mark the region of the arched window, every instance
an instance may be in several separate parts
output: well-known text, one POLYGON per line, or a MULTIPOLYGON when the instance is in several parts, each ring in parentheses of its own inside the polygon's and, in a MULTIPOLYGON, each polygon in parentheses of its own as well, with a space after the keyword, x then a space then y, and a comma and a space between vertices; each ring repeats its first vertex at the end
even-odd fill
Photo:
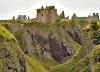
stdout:
POLYGON ((42 16, 43 18, 43 13, 42 16))

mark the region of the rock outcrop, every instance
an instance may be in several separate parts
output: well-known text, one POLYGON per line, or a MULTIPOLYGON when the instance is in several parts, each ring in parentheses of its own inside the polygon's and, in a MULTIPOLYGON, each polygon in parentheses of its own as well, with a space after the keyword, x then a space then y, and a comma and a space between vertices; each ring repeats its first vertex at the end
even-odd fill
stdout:
POLYGON ((18 43, 11 33, 8 32, 4 27, 0 25, 0 72, 27 72, 25 71, 26 69, 24 55, 23 51, 21 49, 18 44, 18 43))
POLYGON ((44 24, 45 25, 38 23, 27 24, 15 25, 7 24, 9 25, 4 25, 8 30, 14 34, 17 39, 16 40, 11 33, 10 36, 1 29, 0 42, 0 58, 1 56, 0 63, 1 63, 0 70, 2 71, 4 70, 8 72, 9 71, 24 72, 28 70, 30 72, 30 71, 39 72, 44 72, 48 70, 50 71, 48 72, 67 72, 65 71, 72 72, 86 72, 99 72, 100 68, 99 69, 100 63, 100 46, 99 44, 97 48, 93 43, 91 37, 90 39, 90 34, 86 32, 88 31, 81 30, 84 28, 83 23, 76 24, 74 21, 68 23, 74 23, 72 24, 67 24, 68 22, 64 20, 56 24, 50 24, 52 25, 46 24, 48 25, 44 24), (44 64, 46 61, 43 63, 40 63, 37 59, 43 60, 42 59, 42 58, 46 58, 63 64, 60 64, 51 68, 52 64, 51 64, 50 68, 48 65, 49 63, 43 66, 42 64, 44 64), (19 42, 20 48, 17 41, 18 40, 19 42), (40 66, 37 66, 35 65, 40 64, 40 66), (2 36, 2 32, 4 33, 2 36), (24 59, 24 55, 25 57, 26 59, 24 59), (36 56, 38 58, 35 58, 36 56), (26 65, 24 64, 27 63, 26 65), (11 48, 11 52, 10 50, 11 48), (25 56, 24 54, 25 52, 25 56), (35 57, 33 57, 34 55, 35 57), (24 61, 26 60, 26 62, 24 61), (30 58, 31 57, 33 58, 30 58), (16 63, 13 63, 14 62, 16 63), (46 67, 47 66, 49 67, 46 67))
MULTIPOLYGON (((23 25, 23 29, 20 29, 19 28, 22 28, 20 27, 18 28, 19 30, 16 30, 16 27, 15 29, 16 25, 15 27, 11 27, 15 25, 12 25, 10 28, 8 25, 9 29, 8 27, 9 31, 10 31, 16 36, 19 41, 19 43, 21 47, 25 53, 31 56, 31 55, 35 55, 39 57, 41 57, 46 56, 59 62, 63 62, 64 60, 64 59, 68 58, 66 59, 70 59, 70 57, 74 55, 75 51, 72 47, 67 41, 66 43, 66 37, 64 37, 61 41, 61 38, 56 32, 51 29, 46 30, 48 31, 45 30, 40 26, 29 24, 24 26, 23 25), (13 30, 14 28, 15 30, 13 30)), ((62 32, 59 34, 62 34, 63 37, 64 33, 67 33, 64 31, 63 33, 63 29, 64 28, 60 27, 62 32)))

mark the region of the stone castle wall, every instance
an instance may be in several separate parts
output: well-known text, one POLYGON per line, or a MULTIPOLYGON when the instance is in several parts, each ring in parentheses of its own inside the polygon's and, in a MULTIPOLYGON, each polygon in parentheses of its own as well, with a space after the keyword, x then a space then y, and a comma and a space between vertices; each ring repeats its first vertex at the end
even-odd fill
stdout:
POLYGON ((54 6, 48 6, 45 8, 42 7, 41 9, 37 9, 37 21, 43 23, 55 23, 53 22, 57 21, 57 8, 56 10, 54 6))
POLYGON ((6 24, 6 28, 12 33, 14 34, 18 31, 23 30, 24 26, 23 24, 6 24))
POLYGON ((98 13, 93 13, 93 15, 92 16, 84 17, 77 17, 76 14, 73 14, 72 19, 74 19, 80 21, 90 22, 91 23, 93 21, 98 21, 99 20, 99 16, 98 13))

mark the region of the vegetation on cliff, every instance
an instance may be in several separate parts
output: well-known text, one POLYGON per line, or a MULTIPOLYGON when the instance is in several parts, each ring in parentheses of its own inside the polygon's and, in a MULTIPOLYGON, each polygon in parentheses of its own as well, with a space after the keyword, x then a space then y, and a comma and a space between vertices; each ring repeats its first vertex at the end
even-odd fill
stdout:
POLYGON ((17 71, 18 72, 26 70, 25 69, 25 63, 23 55, 24 53, 19 46, 17 41, 13 35, 2 26, 0 24, 0 72, 10 72, 17 71))
MULTIPOLYGON (((35 22, 34 22, 27 24, 24 25, 24 29, 22 30, 17 31, 14 35, 12 34, 6 29, 1 25, 0 26, 0 71, 3 72, 11 72, 15 71, 20 72, 90 72, 99 72, 100 70, 100 45, 94 45, 93 43, 94 47, 93 48, 85 49, 88 50, 86 54, 82 53, 86 56, 81 57, 81 52, 84 51, 85 48, 92 47, 92 45, 90 46, 85 46, 91 44, 88 44, 92 39, 90 38, 85 38, 89 40, 84 41, 86 39, 84 39, 85 37, 82 38, 80 34, 81 41, 77 42, 78 41, 74 39, 78 37, 75 33, 80 32, 78 30, 77 23, 71 20, 64 19, 62 20, 52 24, 43 24, 35 22), (31 48, 34 48, 33 53, 30 53, 30 55, 27 51, 31 52, 31 48), (51 47, 51 49, 45 49, 49 47, 51 47), (87 44, 82 42, 82 41, 85 42, 87 41, 87 44), (29 43, 28 47, 27 44, 27 43, 29 43), (29 45, 32 44, 32 46, 29 45), (15 34, 15 38, 14 36, 15 34), (75 37, 76 35, 77 37, 75 37)), ((88 25, 82 25, 85 27, 81 28, 81 30, 85 34, 92 34, 90 33, 88 31, 92 30, 91 24, 86 24, 88 25)), ((98 28, 99 26, 99 22, 97 22, 98 28)), ((100 29, 99 27, 98 30, 100 29)), ((91 41, 90 43, 92 44, 91 41)), ((86 35, 82 35, 84 36, 86 35)))
POLYGON ((32 56, 32 57, 29 56, 24 54, 24 53, 20 47, 18 42, 14 36, 13 34, 12 34, 1 25, 0 26, 0 72, 15 72, 13 71, 22 72, 47 72, 47 69, 53 66, 54 65, 58 64, 57 63, 45 57, 44 57, 40 59, 36 57, 32 56))

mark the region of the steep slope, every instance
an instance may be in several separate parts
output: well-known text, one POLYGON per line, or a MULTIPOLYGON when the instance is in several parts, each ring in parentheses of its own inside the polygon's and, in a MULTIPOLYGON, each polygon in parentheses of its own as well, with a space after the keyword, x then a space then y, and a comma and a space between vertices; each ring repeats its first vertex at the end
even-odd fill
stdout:
MULTIPOLYGON (((77 58, 76 64, 75 62, 72 66, 73 61, 71 61, 71 63, 68 62, 61 65, 56 66, 52 68, 49 72, 99 72, 100 70, 100 45, 97 45, 91 52, 82 59, 78 60, 77 58), (71 68, 70 69, 70 67, 71 67, 71 68)), ((73 59, 74 61, 76 60, 74 59, 73 59)))
POLYGON ((47 70, 41 63, 38 59, 34 57, 30 57, 26 55, 25 54, 26 64, 26 72, 47 72, 47 70))
POLYGON ((20 47, 19 46, 17 41, 13 35, 2 26, 0 24, 0 72, 25 72, 25 63, 24 54, 20 47))
POLYGON ((58 64, 57 62, 56 64, 56 62, 52 60, 47 57, 39 58, 35 56, 31 56, 31 57, 27 55, 25 55, 26 65, 26 71, 29 72, 46 72, 52 67, 58 64))
MULTIPOLYGON (((64 62, 64 60, 70 59, 71 56, 74 55, 75 51, 73 47, 72 48, 71 44, 66 41, 66 38, 67 33, 64 31, 63 26, 58 23, 54 24, 43 24, 31 23, 33 24, 28 24, 24 25, 23 30, 19 30, 15 32, 15 33, 11 31, 11 32, 15 34, 15 35, 18 40, 21 47, 25 53, 31 56, 31 55, 35 55, 39 57, 49 57, 49 58, 57 61, 58 62, 64 62), (65 33, 66 35, 64 35, 65 33)), ((13 28, 16 30, 16 29, 15 25, 13 28)))
POLYGON ((56 63, 55 63, 51 60, 45 57, 45 58, 41 58, 41 61, 39 58, 32 56, 31 57, 25 54, 24 53, 20 47, 18 42, 14 36, 13 34, 12 34, 1 25, 0 26, 0 72, 47 72, 47 68, 49 68, 54 65, 58 64, 56 63), (46 62, 47 60, 49 62, 46 62), (45 67, 48 66, 50 67, 45 67), (46 58, 46 61, 45 60, 46 58))
POLYGON ((81 59, 79 55, 81 48, 81 46, 70 38, 71 37, 67 37, 68 42, 69 41, 76 51, 76 52, 72 58, 67 61, 63 64, 60 64, 51 68, 52 69, 48 72, 73 72, 71 71, 73 67, 73 65, 74 65, 81 59))
POLYGON ((62 20, 62 21, 54 23, 55 24, 50 24, 32 23, 27 24, 23 25, 9 25, 7 26, 10 32, 12 32, 16 37, 19 42, 19 44, 21 47, 21 48, 25 54, 24 55, 26 66, 25 64, 26 70, 28 72, 92 72, 99 72, 100 70, 100 52, 99 48, 100 49, 99 45, 97 46, 94 45, 90 36, 90 33, 87 32, 87 30, 85 31, 88 27, 86 28, 84 28, 84 23, 80 23, 71 21, 62 20))
MULTIPOLYGON (((99 48, 100 45, 96 46, 95 46, 90 38, 90 33, 88 33, 84 31, 82 31, 83 27, 82 29, 81 26, 83 25, 79 26, 80 28, 78 31, 78 26, 76 30, 80 36, 81 40, 81 44, 80 45, 78 50, 77 48, 78 52, 76 52, 76 54, 69 60, 63 64, 62 64, 55 66, 52 68, 51 69, 49 72, 99 72, 100 70, 100 66, 99 68, 100 64, 99 66, 100 62, 100 49, 99 51, 100 47, 99 48)), ((76 48, 78 47, 73 46, 76 48)), ((70 43, 73 44, 73 43, 74 42, 70 43)), ((76 43, 75 45, 77 45, 76 43)), ((68 40, 68 37, 67 38, 68 40)))
POLYGON ((78 72, 76 71, 82 72, 80 71, 85 72, 89 71, 92 72, 99 72, 100 70, 100 45, 96 45, 98 46, 94 46, 96 47, 86 56, 82 59, 74 66, 73 71, 78 72))

